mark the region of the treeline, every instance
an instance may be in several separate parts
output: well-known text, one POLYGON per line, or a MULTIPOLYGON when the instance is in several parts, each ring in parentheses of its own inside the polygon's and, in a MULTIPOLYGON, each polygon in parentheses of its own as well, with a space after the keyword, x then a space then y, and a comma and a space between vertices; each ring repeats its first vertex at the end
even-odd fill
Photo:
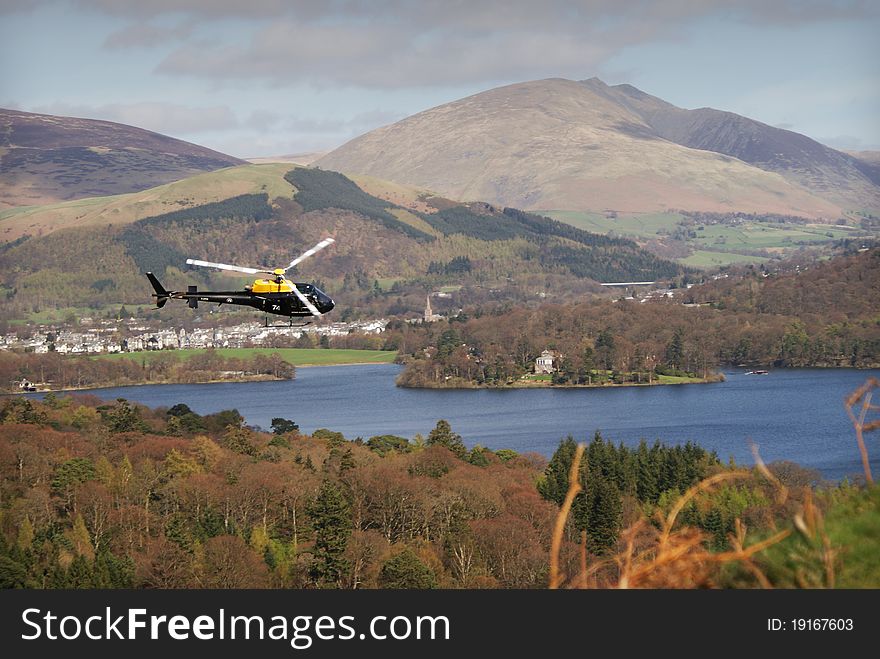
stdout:
MULTIPOLYGON (((180 268, 181 264, 185 263, 187 256, 174 246, 157 239, 150 228, 135 223, 125 227, 119 234, 119 240, 124 247, 126 253, 134 262, 140 273, 153 272, 162 277, 168 267, 180 268)), ((90 285, 94 288, 94 282, 90 285)))
POLYGON ((63 355, 56 353, 14 353, 0 350, 0 391, 19 391, 18 382, 24 379, 54 389, 77 388, 94 388, 104 386, 123 386, 135 384, 190 383, 210 382, 227 379, 239 381, 243 379, 294 379, 296 368, 277 353, 267 355, 258 353, 248 358, 226 357, 208 349, 183 359, 175 351, 153 352, 122 357, 108 358, 63 355))
POLYGON ((169 224, 174 224, 180 227, 203 227, 206 222, 214 222, 226 219, 251 220, 256 222, 272 218, 273 211, 266 193, 240 195, 216 202, 204 204, 145 218, 139 220, 135 223, 142 226, 153 226, 169 224))
MULTIPOLYGON (((347 441, 341 434, 323 428, 306 437, 291 419, 273 418, 271 433, 248 427, 235 409, 201 417, 184 404, 150 410, 121 399, 111 403, 80 395, 37 402, 18 397, 6 400, 0 413, 0 587, 63 588, 115 587, 158 588, 331 587, 336 588, 545 587, 552 530, 567 482, 574 442, 565 439, 549 464, 540 457, 468 447, 445 421, 413 441, 390 435, 347 441)), ((586 532, 590 564, 613 555, 620 548, 619 529, 666 511, 682 491, 704 476, 723 470, 714 456, 693 445, 616 447, 595 436, 580 474, 585 491, 568 523, 561 554, 563 570, 576 574, 582 530, 586 532)), ((781 505, 768 494, 766 481, 753 477, 694 500, 688 514, 706 529, 720 529, 706 541, 727 547, 728 516, 746 519, 758 535, 801 502, 800 494, 781 505)), ((788 484, 805 484, 815 479, 812 473, 786 466, 775 473, 788 484)), ((610 565, 596 575, 612 584, 618 571, 610 565)))
POLYGON ((176 230, 186 229, 203 232, 209 227, 215 229, 246 221, 258 222, 272 218, 273 210, 268 201, 268 193, 241 195, 217 202, 205 204, 141 219, 125 227, 120 234, 120 239, 126 249, 126 253, 134 260, 139 270, 143 272, 150 271, 162 275, 167 267, 182 268, 187 258, 180 249, 157 238, 156 228, 176 230))
POLYGON ((704 377, 719 365, 823 366, 870 367, 880 365, 880 248, 818 264, 804 271, 767 276, 757 270, 676 292, 677 298, 641 303, 635 300, 603 301, 571 305, 545 305, 536 309, 475 308, 452 321, 419 326, 390 324, 387 346, 400 348, 406 368, 398 383, 406 386, 506 385, 533 371, 535 360, 544 349, 556 352, 559 384, 581 384, 587 382, 595 370, 609 371, 608 380, 621 382, 626 374, 694 374, 704 377))

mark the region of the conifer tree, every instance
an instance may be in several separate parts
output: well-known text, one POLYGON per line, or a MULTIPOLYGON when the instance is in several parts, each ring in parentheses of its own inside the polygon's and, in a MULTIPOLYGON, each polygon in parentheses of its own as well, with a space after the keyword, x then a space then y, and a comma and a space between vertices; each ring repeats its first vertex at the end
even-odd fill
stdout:
POLYGON ((320 586, 338 586, 347 568, 347 563, 344 554, 351 531, 351 523, 350 508, 339 487, 330 480, 324 480, 316 498, 308 509, 315 535, 314 556, 310 568, 310 576, 320 586))
POLYGON ((430 589, 437 588, 437 581, 434 572, 420 560, 416 554, 407 547, 404 551, 391 558, 384 563, 379 574, 379 584, 381 588, 396 589, 430 589))
POLYGON ((435 427, 429 434, 426 442, 428 446, 442 446, 448 449, 461 459, 465 459, 467 451, 460 435, 453 432, 448 421, 442 419, 437 422, 435 427))

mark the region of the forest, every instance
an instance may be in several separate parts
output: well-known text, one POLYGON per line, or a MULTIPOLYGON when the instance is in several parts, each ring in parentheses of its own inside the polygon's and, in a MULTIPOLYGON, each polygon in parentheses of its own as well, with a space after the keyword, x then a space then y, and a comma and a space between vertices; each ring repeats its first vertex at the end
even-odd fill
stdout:
POLYGON ((0 403, 0 588, 542 588, 566 574, 580 586, 717 587, 880 585, 877 543, 860 530, 876 523, 880 510, 878 489, 820 482, 817 474, 786 462, 750 469, 720 464, 716 456, 692 444, 616 446, 595 435, 585 449, 565 437, 551 459, 471 446, 442 419, 428 434, 411 440, 391 435, 349 439, 327 428, 303 435, 294 420, 277 417, 267 430, 247 426, 235 409, 201 416, 182 403, 150 410, 122 399, 107 403, 87 394, 32 399, 10 397, 0 403))
POLYGON ((471 308, 449 321, 416 326, 399 323, 390 326, 386 346, 397 348, 406 367, 398 382, 405 386, 451 387, 468 386, 505 386, 514 384, 533 369, 535 358, 548 349, 559 355, 554 384, 649 382, 659 374, 706 376, 721 365, 747 365, 849 367, 876 367, 880 362, 880 249, 875 249, 772 275, 753 267, 700 285, 674 290, 674 297, 644 302, 632 299, 594 300, 577 304, 547 304, 534 308, 511 308, 501 305, 471 308))

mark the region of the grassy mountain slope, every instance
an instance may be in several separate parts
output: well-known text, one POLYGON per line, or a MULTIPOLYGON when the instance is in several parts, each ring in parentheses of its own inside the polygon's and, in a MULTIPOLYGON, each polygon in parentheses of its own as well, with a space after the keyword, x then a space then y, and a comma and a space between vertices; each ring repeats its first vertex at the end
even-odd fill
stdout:
POLYGON ((769 172, 729 156, 677 144, 658 135, 645 119, 616 99, 579 82, 551 78, 497 88, 433 108, 356 138, 317 161, 318 166, 354 174, 364 174, 428 189, 455 199, 481 199, 496 204, 529 209, 648 211, 679 209, 723 212, 732 210, 800 215, 806 217, 838 217, 840 207, 813 194, 774 172, 769 172))
POLYGON ((38 114, 0 109, 0 170, 4 171, 0 185, 0 208, 27 205, 42 205, 59 201, 139 191, 208 171, 243 164, 242 160, 196 145, 149 131, 113 122, 38 114))
POLYGON ((25 236, 44 236, 56 230, 77 227, 119 225, 168 212, 219 201, 242 194, 266 193, 272 199, 279 197, 292 198, 293 190, 283 177, 292 165, 275 163, 260 165, 244 165, 213 171, 138 192, 119 195, 83 199, 44 206, 22 207, 0 212, 0 242, 9 242, 25 236))

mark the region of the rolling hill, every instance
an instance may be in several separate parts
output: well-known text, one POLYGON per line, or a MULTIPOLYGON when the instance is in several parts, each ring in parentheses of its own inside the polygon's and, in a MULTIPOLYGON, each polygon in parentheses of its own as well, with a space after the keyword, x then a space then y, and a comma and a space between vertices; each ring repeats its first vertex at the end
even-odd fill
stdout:
POLYGON ((61 201, 139 191, 200 173, 243 164, 242 160, 193 144, 139 128, 111 122, 40 114, 0 109, 0 169, 3 173, 0 183, 0 208, 33 205, 42 205, 61 201))
POLYGON ((839 217, 843 209, 860 208, 878 201, 873 170, 860 161, 801 136, 727 113, 682 110, 627 86, 609 87, 597 79, 578 81, 547 79, 497 88, 424 111, 356 138, 315 162, 318 166, 354 174, 361 174, 430 189, 453 199, 481 199, 496 204, 523 208, 581 211, 656 212, 678 209, 695 211, 772 213, 831 219, 839 217), (783 155, 774 159, 775 140, 786 145, 783 155), (842 180, 848 183, 846 191, 835 188, 842 180))

